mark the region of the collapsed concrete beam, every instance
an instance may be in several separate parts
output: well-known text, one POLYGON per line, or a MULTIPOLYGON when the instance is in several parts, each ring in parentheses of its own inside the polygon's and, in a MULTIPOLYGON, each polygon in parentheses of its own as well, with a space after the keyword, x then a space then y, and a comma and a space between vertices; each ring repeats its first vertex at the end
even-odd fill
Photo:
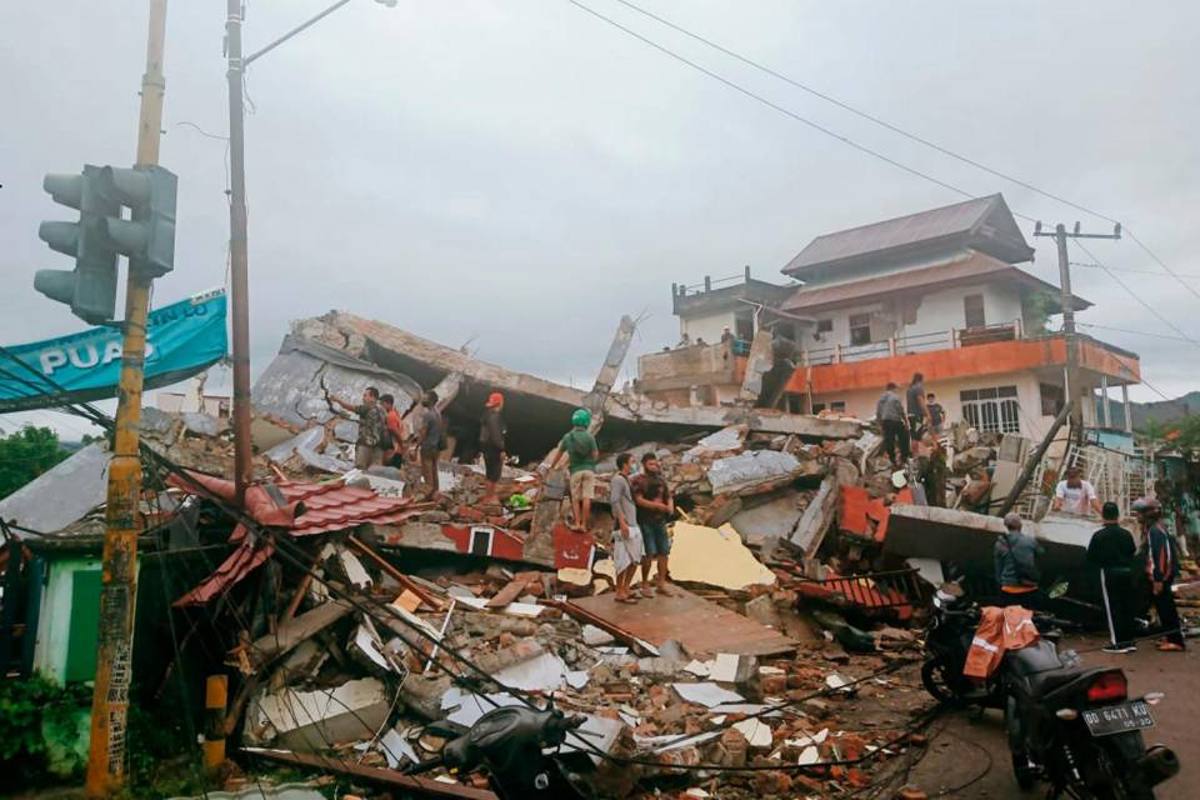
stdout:
POLYGON ((817 493, 812 499, 800 519, 790 537, 790 542, 802 551, 806 559, 814 558, 833 520, 839 494, 839 483, 836 473, 827 476, 822 482, 817 493))
POLYGON ((773 337, 770 331, 766 329, 759 329, 753 339, 747 361, 745 374, 739 395, 739 400, 744 403, 752 405, 758 400, 763 390, 763 379, 765 374, 770 371, 774 363, 773 349, 772 345, 773 337))

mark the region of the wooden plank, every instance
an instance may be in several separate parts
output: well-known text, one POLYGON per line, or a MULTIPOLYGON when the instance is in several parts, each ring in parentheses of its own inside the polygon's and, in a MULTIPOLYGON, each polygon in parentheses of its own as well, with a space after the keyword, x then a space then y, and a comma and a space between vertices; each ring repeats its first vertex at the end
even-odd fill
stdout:
MULTIPOLYGON (((342 601, 330 600, 280 625, 275 633, 263 636, 248 645, 248 651, 244 654, 252 672, 287 652, 349 614, 353 608, 350 604, 342 601)), ((230 652, 225 662, 232 666, 239 666, 241 660, 238 655, 239 647, 230 652)))
POLYGON ((353 535, 349 535, 346 542, 372 561, 403 587, 417 596, 433 610, 442 610, 446 604, 408 576, 401 572, 389 562, 353 535))
POLYGON ((487 602, 487 608, 501 608, 515 601, 525 590, 532 578, 536 577, 538 573, 520 573, 487 602))
POLYGON ((668 640, 676 640, 692 655, 725 653, 765 656, 790 652, 796 649, 797 642, 764 625, 701 598, 675 585, 672 597, 659 596, 633 604, 623 604, 615 601, 613 593, 568 601, 564 606, 568 614, 579 608, 587 615, 598 617, 623 634, 622 638, 636 637, 658 647, 668 640))
POLYGON ((396 787, 413 793, 419 797, 446 798, 458 798, 464 800, 500 800, 496 794, 488 790, 408 775, 394 770, 362 765, 340 758, 331 758, 316 754, 295 753, 290 751, 253 748, 242 748, 243 753, 284 763, 347 774, 371 783, 396 787))

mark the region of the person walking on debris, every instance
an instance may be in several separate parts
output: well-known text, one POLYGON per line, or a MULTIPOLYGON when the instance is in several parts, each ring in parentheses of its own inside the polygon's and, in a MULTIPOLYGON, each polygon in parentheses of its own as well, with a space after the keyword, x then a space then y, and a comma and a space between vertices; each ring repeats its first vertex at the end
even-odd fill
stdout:
POLYGON ((906 394, 906 402, 908 419, 911 436, 918 437, 923 426, 931 426, 922 373, 914 373, 906 394))
POLYGON ((1151 584, 1152 600, 1165 636, 1158 649, 1162 651, 1183 651, 1185 647, 1180 618, 1174 600, 1172 585, 1178 571, 1177 551, 1174 537, 1163 527, 1161 505, 1156 498, 1144 498, 1134 503, 1133 510, 1137 512, 1143 529, 1146 545, 1146 572, 1151 584))
POLYGON ((889 382, 884 393, 877 402, 876 417, 881 425, 883 437, 883 448, 894 467, 898 468, 908 461, 910 456, 910 444, 908 428, 905 421, 904 409, 900 399, 896 393, 897 385, 893 382, 889 382), (896 453, 898 443, 901 460, 897 460, 896 453))
POLYGON ((642 598, 640 592, 630 589, 631 582, 644 556, 643 537, 637 523, 637 509, 634 502, 629 476, 632 469, 632 456, 628 453, 620 453, 616 458, 617 473, 610 482, 610 504, 614 519, 614 528, 612 540, 612 553, 616 575, 615 599, 619 602, 633 603, 642 598))
POLYGON ((1087 550, 1087 562, 1099 570, 1100 582, 1110 636, 1110 646, 1104 648, 1104 652, 1112 654, 1128 653, 1136 651, 1134 644, 1133 574, 1136 546, 1132 533, 1119 524, 1120 510, 1116 503, 1106 502, 1101 510, 1104 526, 1093 534, 1087 550))
POLYGON ((590 529, 591 506, 595 488, 595 468, 599 456, 597 442, 588 429, 592 419, 591 412, 583 408, 578 408, 573 412, 571 420, 573 428, 560 440, 559 449, 568 455, 570 479, 569 483, 573 520, 572 529, 579 531, 585 531, 590 529))
POLYGON ((355 449, 355 467, 361 470, 365 470, 374 465, 381 464, 384 450, 387 444, 387 422, 385 413, 379 402, 379 390, 373 386, 368 386, 363 392, 361 404, 354 405, 326 392, 327 401, 355 414, 358 418, 358 433, 355 449))
POLYGON ((419 458, 426 497, 434 497, 439 491, 438 459, 441 451, 445 445, 445 423, 437 408, 438 396, 435 391, 429 390, 422 397, 421 408, 418 412, 415 428, 416 437, 419 445, 419 458))
POLYGON ((383 394, 379 401, 384 411, 388 440, 385 446, 382 461, 383 465, 399 468, 403 466, 405 443, 405 427, 402 419, 396 407, 393 394, 383 394))
POLYGON ((653 451, 646 453, 642 459, 642 474, 637 475, 632 482, 633 497, 637 508, 637 521, 642 533, 645 554, 641 565, 643 592, 652 597, 649 580, 650 569, 653 562, 657 562, 657 591, 664 596, 671 596, 675 593, 668 589, 667 580, 670 543, 666 526, 675 509, 673 496, 661 470, 661 465, 653 451))
POLYGON ((999 605, 1005 606, 1018 605, 1031 610, 1038 610, 1042 604, 1042 596, 1038 584, 1040 575, 1036 562, 1038 547, 1036 540, 1031 536, 1022 532, 1023 519, 1015 513, 1009 513, 1004 518, 1005 533, 998 539, 994 547, 995 574, 1002 596, 999 605))
POLYGON ((488 499, 496 499, 496 485, 500 479, 506 452, 506 430, 502 414, 504 398, 500 392, 493 392, 488 397, 480 423, 479 443, 483 455, 485 467, 485 477, 488 499))
POLYGON ((1088 516, 1090 512, 1100 514, 1101 510, 1100 503, 1096 491, 1090 482, 1082 479, 1079 467, 1073 466, 1066 469, 1066 478, 1057 484, 1052 505, 1052 510, 1080 516, 1088 516))
POLYGON ((926 407, 930 422, 930 431, 936 436, 941 436, 944 428, 945 414, 944 407, 937 401, 934 393, 928 393, 926 397, 926 407))

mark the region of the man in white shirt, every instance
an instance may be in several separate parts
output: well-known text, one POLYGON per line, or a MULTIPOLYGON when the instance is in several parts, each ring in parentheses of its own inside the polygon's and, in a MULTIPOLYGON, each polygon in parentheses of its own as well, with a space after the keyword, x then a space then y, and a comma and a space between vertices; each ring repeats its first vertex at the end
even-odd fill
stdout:
POLYGON ((1091 513, 1099 515, 1102 508, 1094 488, 1088 481, 1081 479, 1081 470, 1077 467, 1070 467, 1066 472, 1066 479, 1058 483, 1056 488, 1052 506, 1053 510, 1081 516, 1087 516, 1091 513))

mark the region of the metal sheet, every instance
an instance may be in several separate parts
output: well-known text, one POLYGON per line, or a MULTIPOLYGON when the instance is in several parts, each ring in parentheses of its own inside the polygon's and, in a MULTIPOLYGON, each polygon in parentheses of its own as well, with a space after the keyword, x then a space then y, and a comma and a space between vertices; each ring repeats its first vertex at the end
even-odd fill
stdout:
POLYGON ((38 532, 49 533, 55 532, 81 519, 106 500, 107 476, 111 454, 103 444, 96 443, 85 447, 0 502, 0 519, 38 532))
POLYGON ((631 605, 616 602, 612 593, 569 601, 564 606, 569 613, 572 607, 577 607, 625 633, 627 637, 636 637, 658 647, 668 640, 676 640, 693 656, 727 653, 766 656, 794 651, 798 643, 774 630, 675 586, 673 597, 657 597, 631 605))

